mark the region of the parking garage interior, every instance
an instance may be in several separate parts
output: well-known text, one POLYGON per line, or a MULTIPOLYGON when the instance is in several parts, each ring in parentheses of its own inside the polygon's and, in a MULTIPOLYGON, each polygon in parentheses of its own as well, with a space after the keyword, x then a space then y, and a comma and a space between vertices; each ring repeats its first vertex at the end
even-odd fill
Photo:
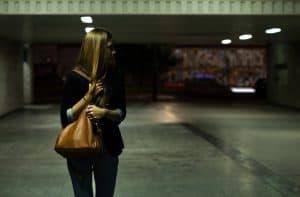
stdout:
POLYGON ((10 1, 0 0, 0 81, 1 86, 0 109, 0 196, 73 196, 72 187, 65 160, 54 151, 55 140, 61 128, 59 112, 61 99, 66 76, 74 67, 83 36, 87 33, 85 27, 104 27, 112 31, 117 63, 124 71, 127 107, 127 117, 119 126, 125 143, 125 148, 120 156, 115 196, 121 197, 174 196, 260 197, 300 196, 300 157, 299 153, 300 127, 300 94, 299 90, 300 78, 299 38, 300 28, 300 3, 296 0, 233 0, 229 1, 191 0, 175 1, 171 0, 147 1, 126 0, 122 1, 107 0, 31 1, 10 1), (79 19, 83 16, 90 16, 93 22, 86 24, 79 19), (275 33, 266 33, 271 28, 281 29, 275 33), (242 35, 252 35, 244 40, 242 35))

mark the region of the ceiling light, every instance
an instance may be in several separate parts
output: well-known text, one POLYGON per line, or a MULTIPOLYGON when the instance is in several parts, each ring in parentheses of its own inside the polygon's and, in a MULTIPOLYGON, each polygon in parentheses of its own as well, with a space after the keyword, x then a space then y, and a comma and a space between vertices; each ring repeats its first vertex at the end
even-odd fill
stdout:
POLYGON ((232 43, 231 39, 225 39, 220 42, 224 45, 227 45, 232 43))
POLYGON ((85 30, 86 34, 87 33, 93 30, 95 28, 93 27, 86 27, 85 30))
POLYGON ((92 23, 93 22, 92 17, 88 16, 82 16, 84 17, 80 17, 80 18, 83 23, 92 23))
POLYGON ((281 32, 281 28, 271 28, 264 31, 266 32, 264 33, 269 34, 273 34, 281 32))
POLYGON ((231 92, 236 93, 254 93, 257 91, 253 88, 243 87, 232 87, 231 90, 231 92))
POLYGON ((253 36, 250 34, 242 34, 244 35, 240 35, 239 38, 241 40, 247 40, 252 38, 253 36))

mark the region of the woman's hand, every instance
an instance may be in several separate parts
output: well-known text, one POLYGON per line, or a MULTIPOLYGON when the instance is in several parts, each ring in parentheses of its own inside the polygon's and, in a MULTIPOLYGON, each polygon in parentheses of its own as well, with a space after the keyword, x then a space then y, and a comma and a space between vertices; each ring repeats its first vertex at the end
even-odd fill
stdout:
POLYGON ((88 105, 87 109, 86 110, 87 115, 90 120, 99 119, 103 118, 103 116, 104 118, 107 112, 107 109, 98 107, 99 106, 93 105, 88 105))
POLYGON ((96 97, 98 94, 102 94, 104 92, 104 88, 103 84, 99 79, 96 84, 94 96, 96 97))
POLYGON ((87 96, 89 96, 93 98, 96 97, 96 96, 104 91, 104 88, 102 83, 99 79, 96 83, 97 84, 92 85, 94 84, 89 83, 89 89, 87 93, 87 96))

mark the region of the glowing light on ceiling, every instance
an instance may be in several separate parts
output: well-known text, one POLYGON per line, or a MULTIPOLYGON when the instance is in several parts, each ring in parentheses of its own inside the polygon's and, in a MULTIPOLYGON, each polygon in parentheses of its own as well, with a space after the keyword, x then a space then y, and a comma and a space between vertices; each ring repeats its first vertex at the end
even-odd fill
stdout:
POLYGON ((240 35, 239 38, 241 40, 248 40, 254 37, 250 34, 242 34, 244 35, 240 35))
POLYGON ((231 90, 231 92, 236 93, 254 93, 257 91, 253 88, 245 87, 232 87, 231 90))
POLYGON ((88 16, 84 16, 80 17, 80 18, 83 24, 84 23, 93 23, 93 21, 92 17, 88 16))
POLYGON ((271 29, 266 29, 265 32, 267 34, 274 34, 278 33, 282 31, 281 28, 269 28, 271 29))
POLYGON ((225 39, 220 42, 224 45, 227 45, 232 43, 231 39, 225 39))
POLYGON ((93 30, 95 28, 93 27, 86 27, 85 30, 86 34, 87 33, 93 30))

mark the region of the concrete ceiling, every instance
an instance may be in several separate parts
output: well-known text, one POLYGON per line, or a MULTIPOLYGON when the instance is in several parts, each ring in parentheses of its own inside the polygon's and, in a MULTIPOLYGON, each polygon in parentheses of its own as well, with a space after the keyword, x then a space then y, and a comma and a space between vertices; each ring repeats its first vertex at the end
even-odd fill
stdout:
MULTIPOLYGON (((191 45, 219 45, 221 40, 225 38, 229 38, 233 40, 233 45, 262 45, 274 42, 300 42, 300 16, 254 16, 236 15, 232 16, 208 15, 187 15, 183 16, 173 15, 162 16, 156 15, 93 15, 93 26, 107 27, 113 34, 116 43, 165 43, 191 45), (269 27, 280 27, 284 31, 275 35, 265 35, 264 30, 269 27), (248 41, 239 41, 238 36, 244 33, 249 33, 253 34, 254 38, 248 41)), ((14 15, 0 15, 0 22, 1 29, 0 34, 0 39, 13 40, 35 43, 80 43, 81 39, 84 34, 84 28, 88 25, 81 23, 79 15, 34 15, 30 16, 14 15)))

